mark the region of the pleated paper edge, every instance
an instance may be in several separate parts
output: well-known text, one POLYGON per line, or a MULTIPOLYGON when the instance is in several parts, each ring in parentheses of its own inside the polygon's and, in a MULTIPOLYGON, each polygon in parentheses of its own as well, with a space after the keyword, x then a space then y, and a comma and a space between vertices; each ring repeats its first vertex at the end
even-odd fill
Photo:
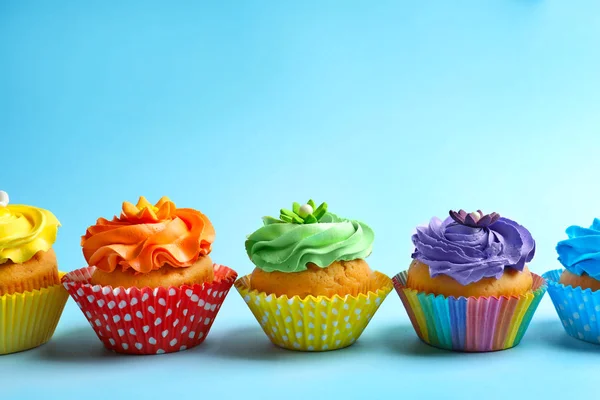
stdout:
POLYGON ((549 285, 549 293, 553 304, 564 329, 568 335, 578 340, 595 345, 600 345, 600 290, 594 291, 589 288, 584 289, 570 285, 563 285, 559 280, 564 268, 550 270, 543 274, 549 285), (586 298, 592 299, 591 304, 594 305, 594 309, 590 310, 585 306, 586 298), (584 324, 583 321, 590 321, 590 324, 584 324), (585 330, 587 325, 590 330, 585 330), (593 325, 596 329, 591 329, 593 325))
MULTIPOLYGON (((105 287, 112 291, 117 290, 127 291, 125 292, 138 291, 140 292, 148 290, 152 291, 156 288, 146 287, 136 287, 126 288, 122 286, 114 287, 110 285, 93 285, 89 283, 89 279, 95 268, 94 266, 89 266, 74 270, 65 274, 61 279, 61 286, 65 286, 66 284, 75 285, 79 285, 91 287, 99 287, 102 291, 105 287)), ((168 286, 162 287, 168 290, 172 288, 179 290, 193 289, 198 286, 202 286, 201 290, 207 290, 217 285, 224 284, 228 285, 229 287, 233 286, 238 276, 238 273, 230 267, 220 264, 213 263, 213 267, 216 272, 222 268, 226 269, 226 274, 221 279, 210 282, 206 282, 201 284, 174 286, 168 286), (231 280, 231 285, 228 284, 231 280)))
POLYGON ((349 295, 341 296, 337 294, 331 297, 322 295, 318 296, 309 295, 303 298, 299 296, 288 297, 287 295, 277 296, 263 292, 261 292, 249 288, 247 284, 250 280, 250 275, 246 275, 239 278, 234 285, 239 293, 243 290, 249 294, 257 296, 264 295, 264 297, 270 297, 277 299, 302 301, 307 300, 311 300, 315 302, 319 302, 323 300, 330 301, 337 299, 336 301, 343 301, 348 297, 357 299, 361 298, 366 299, 372 294, 380 295, 380 292, 386 291, 389 293, 393 288, 392 280, 386 275, 378 271, 374 271, 374 275, 376 276, 375 282, 378 283, 378 287, 376 291, 370 290, 365 293, 360 293, 357 295, 349 295))
MULTIPOLYGON (((405 286, 408 272, 408 269, 393 276, 392 281, 395 289, 407 311, 416 334, 423 342, 433 347, 439 348, 444 350, 458 352, 469 352, 474 353, 500 351, 514 347, 519 344, 525 333, 541 300, 548 289, 548 283, 545 277, 534 273, 534 283, 538 282, 537 288, 518 296, 502 296, 460 297, 437 295, 411 289, 405 286), (429 328, 426 332, 422 332, 419 313, 415 312, 415 308, 410 300, 412 297, 425 299, 428 303, 433 304, 441 302, 445 304, 464 302, 476 302, 493 300, 498 301, 502 299, 505 301, 517 301, 517 306, 528 301, 527 307, 523 310, 517 326, 513 325, 515 320, 516 312, 511 315, 511 320, 506 331, 506 337, 502 340, 503 346, 500 348, 495 348, 487 350, 481 349, 468 349, 466 345, 463 347, 454 347, 454 343, 449 347, 444 346, 440 343, 434 343, 429 337, 429 328), (514 336, 512 341, 508 345, 507 343, 511 335, 514 336), (405 304, 404 297, 409 305, 405 304), (525 329, 521 328, 525 325, 525 329), (414 325, 417 324, 418 328, 414 325)), ((420 300, 418 309, 424 316, 425 312, 421 306, 420 300)), ((427 326, 427 318, 423 322, 427 326)))
MULTIPOLYGON (((34 313, 33 318, 29 317, 26 318, 26 326, 12 327, 11 331, 16 333, 20 336, 16 338, 7 332, 3 332, 3 337, 0 343, 0 355, 6 355, 29 350, 40 346, 48 342, 54 334, 69 296, 68 292, 64 289, 61 283, 39 289, 17 293, 7 294, 0 297, 0 304, 14 304, 17 302, 30 302, 45 296, 46 305, 50 304, 47 300, 52 297, 52 310, 45 310, 34 313), (19 340, 24 340, 22 336, 22 332, 30 332, 33 337, 27 344, 19 343, 19 340), (40 330, 40 325, 46 325, 46 330, 40 330)), ((59 272, 59 278, 63 277, 65 272, 59 272)))
POLYGON ((264 332, 274 345, 289 350, 309 352, 317 352, 337 350, 350 346, 357 341, 387 296, 393 289, 390 278, 383 274, 376 271, 377 277, 375 281, 379 284, 377 290, 372 290, 365 294, 340 296, 336 295, 331 297, 323 296, 308 296, 304 298, 283 296, 278 296, 248 289, 249 275, 239 278, 235 285, 241 296, 245 299, 248 306, 264 332), (350 322, 332 312, 334 304, 338 303, 343 304, 353 304, 347 309, 348 316, 357 315, 357 306, 368 305, 372 311, 363 319, 359 325, 350 322), (306 326, 314 322, 308 320, 307 313, 312 311, 320 316, 318 324, 326 325, 326 330, 321 328, 320 337, 308 338, 306 326), (334 339, 337 335, 336 331, 341 332, 337 327, 341 324, 350 324, 351 327, 344 326, 344 331, 352 334, 343 339, 334 339), (302 309, 306 310, 303 316, 298 317, 290 307, 294 303, 300 304, 302 309), (284 337, 290 335, 297 338, 298 333, 302 334, 302 344, 289 339, 289 344, 285 344, 284 337), (272 316, 272 320, 261 321, 258 311, 268 312, 272 316), (310 346, 306 342, 315 339, 310 346), (311 303, 316 304, 315 308, 310 307, 311 303), (283 333, 285 329, 289 329, 285 336, 283 333), (277 311, 281 311, 279 315, 275 317, 277 311), (303 325, 297 325, 300 320, 303 325), (289 322, 285 320, 291 318, 289 322), (320 320, 325 317, 325 321, 320 320))
MULTIPOLYGON (((124 293, 128 296, 134 296, 143 297, 144 294, 151 293, 154 301, 158 301, 155 295, 157 288, 145 287, 140 288, 136 287, 126 288, 121 286, 117 287, 90 284, 89 280, 96 267, 88 266, 67 273, 61 280, 62 285, 69 291, 84 287, 98 293, 124 293)), ((145 352, 136 347, 136 340, 130 340, 131 343, 127 342, 127 347, 116 347, 115 331, 105 337, 99 334, 86 314, 87 308, 77 300, 77 304, 101 342, 108 350, 127 355, 147 355, 164 354, 191 349, 202 343, 208 335, 221 307, 217 311, 211 320, 205 335, 196 338, 194 344, 178 349, 161 350, 157 352, 145 352), (114 340, 115 344, 109 341, 114 340)), ((215 272, 222 271, 224 276, 209 283, 177 286, 165 286, 161 288, 168 292, 173 289, 182 296, 188 291, 203 293, 210 293, 214 291, 227 291, 219 304, 223 304, 238 275, 236 271, 225 265, 214 263, 215 272)), ((199 314, 193 324, 197 325, 201 323, 204 314, 199 314)), ((115 314, 122 318, 120 311, 126 312, 115 307, 115 314)), ((127 332, 119 338, 129 338, 131 334, 127 332)), ((144 320, 148 316, 144 314, 144 320)), ((110 326, 115 324, 106 323, 110 326)))
POLYGON ((406 286, 406 277, 409 270, 405 270, 393 276, 392 280, 394 288, 398 291, 399 290, 407 291, 419 295, 423 294, 428 297, 432 297, 436 299, 441 299, 448 300, 453 299, 457 301, 461 299, 469 300, 474 299, 474 300, 491 299, 499 300, 503 298, 506 300, 513 298, 521 299, 528 296, 535 295, 536 292, 546 291, 548 287, 548 281, 543 275, 539 275, 535 273, 531 273, 534 277, 538 278, 540 285, 534 289, 533 288, 525 294, 508 296, 483 296, 477 297, 473 296, 467 297, 462 296, 458 297, 452 296, 437 295, 413 289, 406 286))

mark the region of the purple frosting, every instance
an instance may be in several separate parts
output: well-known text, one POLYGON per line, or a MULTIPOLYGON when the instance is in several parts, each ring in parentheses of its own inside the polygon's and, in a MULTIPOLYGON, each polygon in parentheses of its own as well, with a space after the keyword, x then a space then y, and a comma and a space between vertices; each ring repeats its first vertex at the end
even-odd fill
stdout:
POLYGON ((446 275, 454 279, 463 285, 475 282, 487 277, 501 278, 506 266, 522 272, 526 262, 532 261, 535 251, 535 242, 527 229, 513 221, 502 217, 486 227, 471 227, 457 223, 450 216, 442 222, 439 218, 433 217, 428 226, 417 227, 417 233, 412 236, 412 241, 416 248, 411 257, 429 266, 431 276, 446 275))

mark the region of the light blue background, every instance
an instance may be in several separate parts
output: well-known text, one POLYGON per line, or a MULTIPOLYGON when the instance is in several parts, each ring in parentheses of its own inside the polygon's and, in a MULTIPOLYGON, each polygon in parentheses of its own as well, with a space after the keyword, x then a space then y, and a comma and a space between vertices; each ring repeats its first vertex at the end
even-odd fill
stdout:
MULTIPOLYGON (((13 202, 50 208, 63 223, 55 248, 63 271, 84 266, 78 240, 95 218, 119 213, 121 202, 145 195, 152 201, 168 194, 178 205, 202 209, 218 229, 212 258, 246 275, 252 269, 243 249, 244 236, 260 226, 260 218, 296 201, 327 201, 335 213, 369 222, 377 234, 371 266, 391 275, 409 266, 413 227, 455 208, 494 210, 527 226, 537 240, 538 252, 530 268, 539 273, 558 266, 554 247, 570 223, 588 225, 598 213, 600 70, 600 4, 595 0, 270 1, 144 2, 0 1, 0 188, 10 193, 13 202)), ((341 351, 318 354, 291 353, 271 346, 236 291, 232 291, 204 345, 188 352, 154 357, 124 357, 105 352, 78 308, 70 300, 52 342, 38 349, 0 358, 0 395, 4 398, 190 398, 433 398, 518 398, 596 393, 599 348, 566 337, 547 296, 519 348, 494 354, 456 354, 435 350, 418 342, 397 295, 392 292, 356 346, 341 351)))

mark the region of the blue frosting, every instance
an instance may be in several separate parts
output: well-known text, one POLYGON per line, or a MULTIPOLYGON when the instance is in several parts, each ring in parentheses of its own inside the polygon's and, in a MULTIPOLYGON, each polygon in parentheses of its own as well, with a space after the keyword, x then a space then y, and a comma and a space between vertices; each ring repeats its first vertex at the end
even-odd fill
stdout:
POLYGON ((558 243, 556 249, 559 255, 558 259, 566 269, 575 274, 580 276, 584 273, 596 279, 600 279, 600 219, 595 218, 590 228, 585 228, 578 226, 570 226, 566 231, 569 238, 558 243))

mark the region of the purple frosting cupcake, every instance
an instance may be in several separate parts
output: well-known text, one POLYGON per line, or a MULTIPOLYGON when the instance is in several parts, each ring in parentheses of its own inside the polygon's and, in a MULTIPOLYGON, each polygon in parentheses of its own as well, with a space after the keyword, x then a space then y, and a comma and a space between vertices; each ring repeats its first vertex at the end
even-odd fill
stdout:
POLYGON ((477 282, 484 278, 494 277, 500 279, 507 267, 522 272, 526 262, 532 261, 535 251, 535 242, 528 230, 514 221, 501 217, 496 213, 485 215, 480 211, 469 213, 462 210, 458 212, 450 211, 450 216, 443 221, 436 217, 432 218, 428 226, 417 227, 417 233, 411 237, 416 249, 411 257, 428 266, 432 278, 442 275, 447 275, 463 285, 477 282))
POLYGON ((497 213, 485 214, 480 211, 470 213, 450 211, 450 216, 443 221, 434 217, 427 226, 418 227, 412 238, 415 249, 409 270, 400 272, 393 278, 394 286, 404 305, 415 331, 421 340, 431 345, 449 350, 474 352, 502 350, 516 346, 522 339, 537 307, 547 288, 544 278, 530 272, 526 264, 533 259, 535 252, 535 242, 527 229, 512 220, 500 217, 497 213))

